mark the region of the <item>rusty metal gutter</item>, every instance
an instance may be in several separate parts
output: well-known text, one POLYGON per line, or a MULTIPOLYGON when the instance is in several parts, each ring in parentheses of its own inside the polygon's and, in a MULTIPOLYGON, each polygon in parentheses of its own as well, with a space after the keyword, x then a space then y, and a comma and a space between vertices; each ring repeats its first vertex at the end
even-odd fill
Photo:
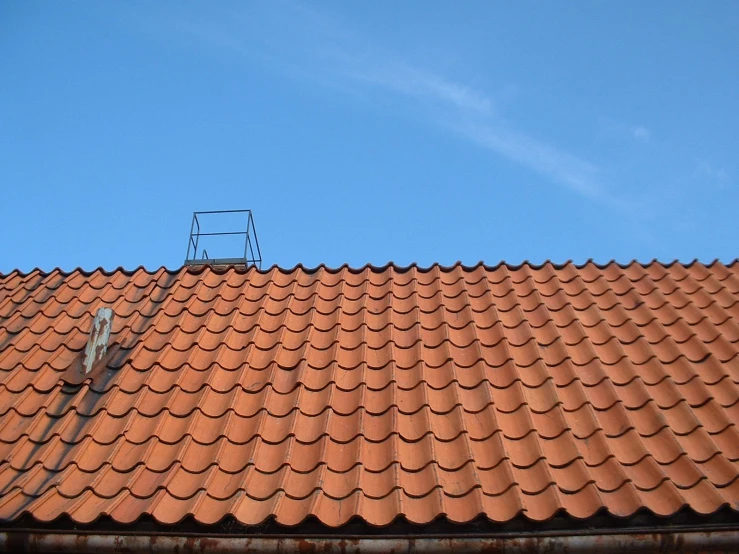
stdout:
POLYGON ((275 553, 286 554, 327 553, 348 554, 397 552, 408 553, 514 553, 519 554, 545 552, 549 554, 597 552, 603 553, 630 552, 688 552, 739 551, 739 530, 666 531, 656 532, 567 535, 550 535, 462 538, 403 538, 381 537, 346 538, 332 537, 311 538, 283 537, 176 536, 164 535, 46 533, 22 531, 0 531, 0 552, 23 552, 136 553, 187 554, 275 553))

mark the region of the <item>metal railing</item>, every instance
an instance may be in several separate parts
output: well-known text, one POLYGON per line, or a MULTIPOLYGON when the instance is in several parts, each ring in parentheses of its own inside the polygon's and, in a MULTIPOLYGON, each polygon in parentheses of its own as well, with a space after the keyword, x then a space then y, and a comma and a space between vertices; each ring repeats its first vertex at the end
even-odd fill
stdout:
POLYGON ((261 270, 262 258, 255 227, 253 215, 251 210, 220 210, 218 211, 204 211, 194 212, 192 220, 185 265, 219 264, 234 264, 255 265, 261 270), (198 253, 200 242, 200 237, 215 237, 218 236, 244 236, 244 244, 243 257, 210 258, 207 249, 203 248, 199 258, 198 253), (247 214, 246 230, 242 231, 212 232, 201 232, 201 226, 198 216, 221 214, 238 214, 240 213, 247 214))

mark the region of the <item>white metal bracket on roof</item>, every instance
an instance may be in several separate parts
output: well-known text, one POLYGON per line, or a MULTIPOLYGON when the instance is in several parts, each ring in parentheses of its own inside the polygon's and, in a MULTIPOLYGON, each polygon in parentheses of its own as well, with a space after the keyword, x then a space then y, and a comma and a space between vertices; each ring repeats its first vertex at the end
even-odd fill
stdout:
POLYGON ((91 372, 96 363, 98 362, 106 355, 113 322, 114 314, 112 308, 99 308, 95 316, 85 351, 82 370, 85 375, 91 372))

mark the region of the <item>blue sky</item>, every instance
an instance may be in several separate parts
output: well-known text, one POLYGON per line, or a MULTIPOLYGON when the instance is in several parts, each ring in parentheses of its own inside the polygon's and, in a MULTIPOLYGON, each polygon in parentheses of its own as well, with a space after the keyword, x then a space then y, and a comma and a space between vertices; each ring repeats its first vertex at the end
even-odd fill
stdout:
MULTIPOLYGON (((2 2, 0 10, 0 273, 16 268, 179 267, 184 259, 193 210, 252 208, 266 265, 429 263, 567 260, 733 259, 737 257, 739 182, 739 2, 330 2, 310 3, 281 1, 253 3, 131 2, 60 3, 2 2)), ((231 244, 209 246, 210 255, 232 256, 231 244)))

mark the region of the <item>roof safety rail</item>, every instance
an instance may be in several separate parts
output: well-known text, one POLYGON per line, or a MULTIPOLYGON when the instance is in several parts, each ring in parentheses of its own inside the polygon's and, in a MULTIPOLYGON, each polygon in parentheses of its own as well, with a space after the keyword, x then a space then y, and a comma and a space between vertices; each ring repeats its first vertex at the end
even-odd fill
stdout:
POLYGON ((187 253, 184 265, 188 266, 197 265, 241 265, 248 266, 253 265, 261 269, 262 257, 257 237, 252 210, 238 210, 200 211, 193 213, 187 253), (239 249, 239 256, 210 257, 207 250, 221 252, 224 248, 229 249, 239 249), (239 230, 213 231, 206 231, 206 224, 227 225, 239 230), (205 244, 201 245, 201 237, 205 237, 203 242, 208 244, 206 249, 205 244), (242 245, 239 237, 243 237, 242 245))

